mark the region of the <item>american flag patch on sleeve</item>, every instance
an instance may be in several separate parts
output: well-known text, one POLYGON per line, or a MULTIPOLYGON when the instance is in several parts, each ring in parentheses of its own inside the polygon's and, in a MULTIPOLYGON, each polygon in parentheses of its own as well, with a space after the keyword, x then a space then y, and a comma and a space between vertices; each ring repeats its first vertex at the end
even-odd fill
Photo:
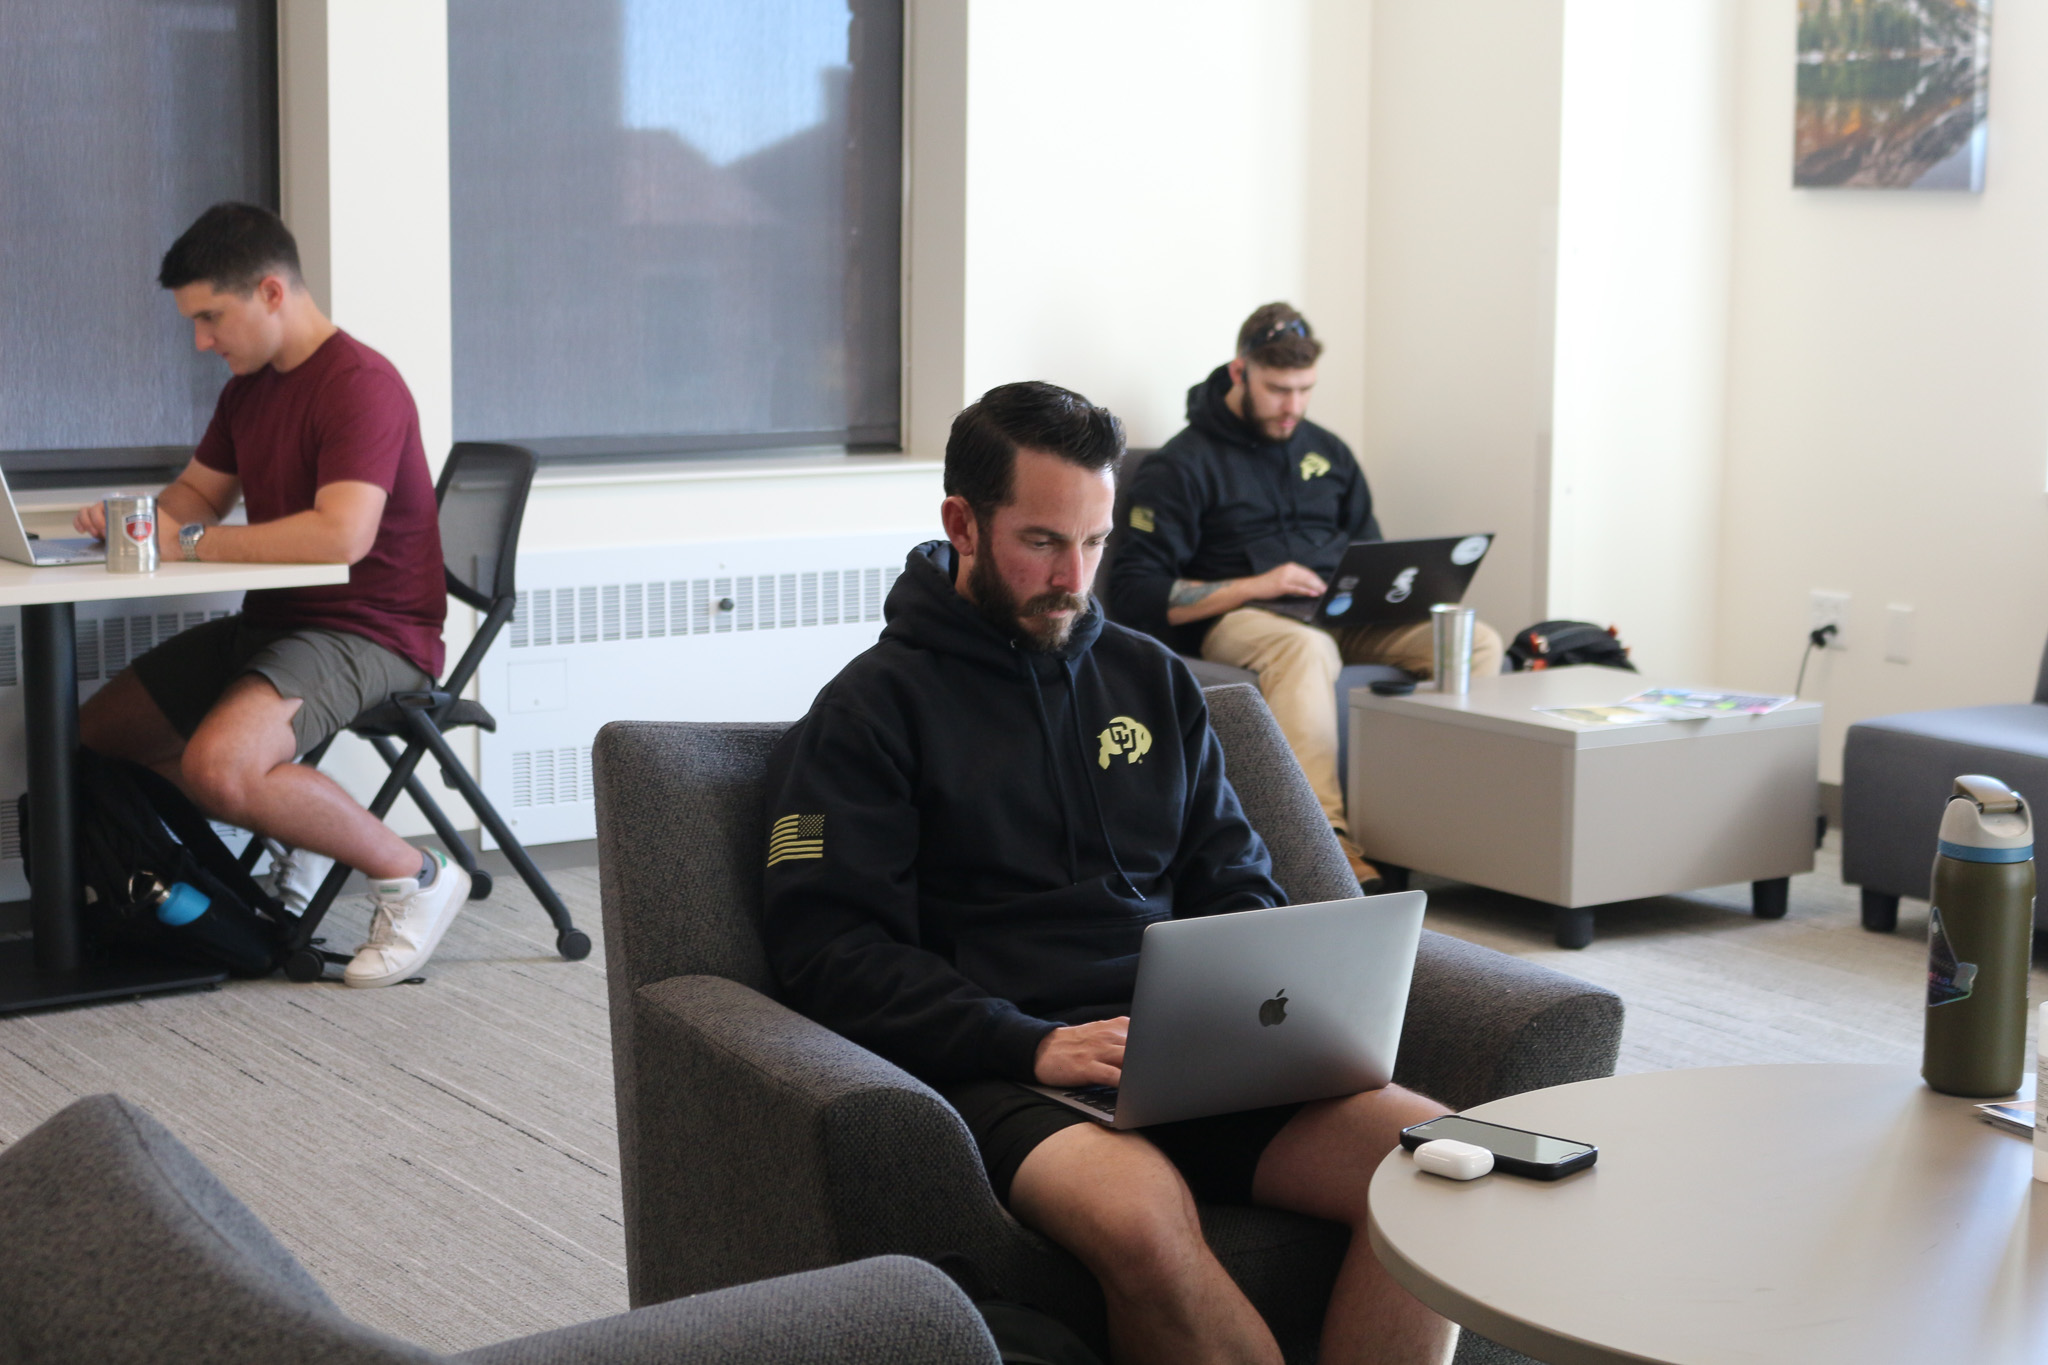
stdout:
POLYGON ((797 815, 791 814, 778 819, 771 828, 766 865, 771 867, 783 861, 823 858, 824 814, 797 815))

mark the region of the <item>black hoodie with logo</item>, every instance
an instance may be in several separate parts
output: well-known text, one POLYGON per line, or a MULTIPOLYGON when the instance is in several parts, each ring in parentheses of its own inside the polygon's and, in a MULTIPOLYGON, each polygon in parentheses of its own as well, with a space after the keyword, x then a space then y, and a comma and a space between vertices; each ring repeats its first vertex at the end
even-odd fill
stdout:
POLYGON ((1167 598, 1174 580, 1215 581, 1253 576, 1288 562, 1299 563, 1326 578, 1335 571, 1351 541, 1377 538, 1368 483, 1346 443, 1325 429, 1304 419, 1285 442, 1274 442, 1226 406, 1231 379, 1226 365, 1188 391, 1187 426, 1142 463, 1119 500, 1124 518, 1104 595, 1112 617, 1195 655, 1213 620, 1173 628, 1166 620, 1167 598))
POLYGON ((1132 998, 1141 932, 1154 921, 1282 904, 1267 852, 1231 790, 1199 686, 1181 662, 1148 637, 1104 621, 1094 603, 1060 651, 1042 654, 1018 646, 954 589, 955 553, 944 541, 918 546, 888 597, 881 640, 842 670, 774 750, 767 773, 764 931, 770 961, 791 1006, 930 1082, 987 1077, 1030 1080, 1038 1041, 1058 1023, 1111 1016, 1132 998))

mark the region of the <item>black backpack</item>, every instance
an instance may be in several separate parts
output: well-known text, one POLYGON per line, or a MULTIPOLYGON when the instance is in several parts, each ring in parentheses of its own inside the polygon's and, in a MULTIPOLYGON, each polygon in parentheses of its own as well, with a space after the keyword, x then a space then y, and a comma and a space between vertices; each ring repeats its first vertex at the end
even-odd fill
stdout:
POLYGON ((1575 664, 1597 664, 1636 672, 1628 658, 1629 650, 1619 640, 1615 627, 1602 628, 1588 622, 1560 620, 1537 623, 1518 633, 1506 653, 1517 671, 1575 664))
MULTIPOLYGON (((218 837, 208 820, 176 786, 147 767, 81 750, 77 771, 79 872, 84 891, 81 930, 86 946, 99 952, 140 955, 223 968, 238 976, 264 976, 278 965, 291 916, 260 887, 218 837), (173 927, 159 921, 157 907, 167 889, 182 881, 210 901, 205 914, 187 926, 173 927)), ((24 872, 32 882, 34 873, 26 858, 29 813, 26 795, 19 806, 24 849, 24 872)))

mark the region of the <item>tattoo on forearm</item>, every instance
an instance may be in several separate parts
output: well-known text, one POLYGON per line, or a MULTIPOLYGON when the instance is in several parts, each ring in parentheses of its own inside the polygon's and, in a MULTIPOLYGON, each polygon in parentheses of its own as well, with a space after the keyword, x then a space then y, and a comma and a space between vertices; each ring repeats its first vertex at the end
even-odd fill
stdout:
POLYGON ((1169 608, 1193 606, 1222 587, 1224 582, 1207 582, 1188 580, 1177 580, 1171 586, 1167 601, 1169 608))

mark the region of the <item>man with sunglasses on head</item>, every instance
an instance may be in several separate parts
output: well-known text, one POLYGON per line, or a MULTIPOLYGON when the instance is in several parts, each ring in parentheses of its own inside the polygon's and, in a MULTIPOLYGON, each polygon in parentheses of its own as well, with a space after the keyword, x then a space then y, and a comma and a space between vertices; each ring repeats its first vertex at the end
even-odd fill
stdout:
MULTIPOLYGON (((1381 880, 1349 835, 1337 765, 1336 680, 1344 663, 1386 663, 1425 678, 1433 671, 1429 624, 1327 629, 1246 604, 1274 598, 1321 596, 1352 541, 1379 539, 1368 482, 1346 443, 1305 418, 1323 346, 1297 309, 1279 301, 1257 308, 1239 330, 1235 356, 1188 392, 1188 425, 1141 465, 1130 482, 1124 531, 1105 592, 1111 618, 1151 633, 1184 654, 1256 671, 1260 688, 1365 888, 1381 880)), ((1474 674, 1497 672, 1504 647, 1496 629, 1476 622, 1472 666, 1474 674)))

